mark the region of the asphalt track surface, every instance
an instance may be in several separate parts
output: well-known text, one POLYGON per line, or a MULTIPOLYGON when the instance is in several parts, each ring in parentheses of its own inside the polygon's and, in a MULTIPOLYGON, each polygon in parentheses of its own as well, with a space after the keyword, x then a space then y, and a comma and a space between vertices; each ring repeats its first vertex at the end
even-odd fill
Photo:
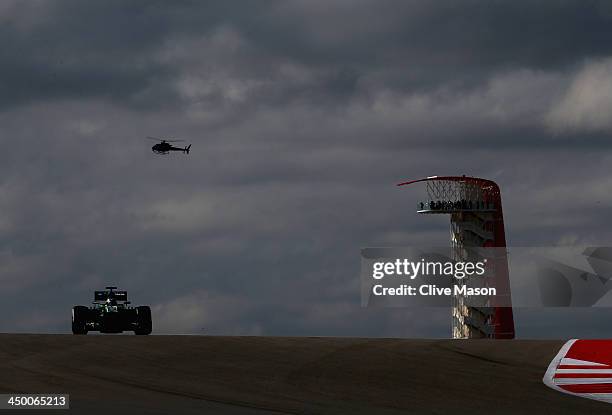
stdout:
POLYGON ((612 414, 612 405, 561 394, 542 385, 542 375, 564 341, 416 340, 388 339, 179 336, 91 336, 0 334, 0 393, 70 393, 71 411, 0 411, 4 413, 161 414, 400 414, 612 414))

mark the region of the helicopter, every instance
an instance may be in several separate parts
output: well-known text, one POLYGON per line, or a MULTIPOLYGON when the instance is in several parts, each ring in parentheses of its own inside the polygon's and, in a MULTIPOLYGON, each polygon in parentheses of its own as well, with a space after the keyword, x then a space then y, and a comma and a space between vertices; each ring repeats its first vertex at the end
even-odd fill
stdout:
POLYGON ((176 142, 180 142, 185 140, 168 140, 160 138, 152 137, 146 137, 147 139, 159 141, 161 142, 156 144, 152 147, 152 151, 157 154, 167 154, 171 151, 181 151, 185 153, 185 154, 189 154, 191 144, 183 148, 173 146, 168 143, 176 142))

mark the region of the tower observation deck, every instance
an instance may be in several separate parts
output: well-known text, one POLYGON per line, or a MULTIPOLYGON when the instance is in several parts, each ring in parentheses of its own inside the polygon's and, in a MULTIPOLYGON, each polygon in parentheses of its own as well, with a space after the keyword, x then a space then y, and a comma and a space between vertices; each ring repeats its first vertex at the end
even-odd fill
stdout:
MULTIPOLYGON (((450 236, 453 259, 457 261, 480 260, 473 255, 482 255, 483 250, 472 250, 468 248, 504 248, 495 250, 498 254, 491 258, 497 287, 510 295, 509 278, 504 225, 500 189, 496 183, 486 179, 462 176, 433 176, 425 178, 401 183, 397 186, 426 183, 427 199, 417 203, 417 212, 423 214, 450 214, 450 236)), ((515 333, 512 307, 492 307, 487 299, 483 299, 482 304, 475 305, 472 300, 468 306, 465 299, 460 295, 453 297, 452 314, 452 338, 479 338, 512 339, 515 333)))

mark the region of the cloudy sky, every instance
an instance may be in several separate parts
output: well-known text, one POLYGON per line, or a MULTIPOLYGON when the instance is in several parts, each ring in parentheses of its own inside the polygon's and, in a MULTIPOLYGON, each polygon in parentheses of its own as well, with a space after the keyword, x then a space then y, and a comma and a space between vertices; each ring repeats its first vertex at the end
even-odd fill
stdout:
MULTIPOLYGON (((442 245, 448 242, 448 217, 419 217, 413 208, 424 190, 395 188, 399 181, 435 174, 466 174, 494 179, 502 187, 508 245, 612 244, 612 140, 612 7, 609 2, 573 1, 394 1, 380 0, 216 2, 210 1, 4 1, 0 2, 0 134, 4 150, 0 154, 0 331, 37 332, 69 332, 71 306, 91 302, 92 290, 112 284, 128 289, 135 303, 151 304, 157 333, 446 337, 450 331, 448 310, 366 309, 359 307, 359 249, 365 246, 442 245), (193 145, 190 155, 155 156, 148 135, 184 138, 193 145)), ((612 329, 612 309, 590 310, 516 310, 517 330, 521 337, 609 336, 612 329)))

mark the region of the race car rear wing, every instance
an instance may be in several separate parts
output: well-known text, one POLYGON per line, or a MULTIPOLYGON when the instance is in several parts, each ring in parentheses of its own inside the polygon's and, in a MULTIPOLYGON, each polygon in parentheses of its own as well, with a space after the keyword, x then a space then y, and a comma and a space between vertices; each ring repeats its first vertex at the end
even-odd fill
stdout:
MULTIPOLYGON (((105 302, 109 297, 110 291, 95 291, 94 294, 94 302, 105 302)), ((127 291, 112 291, 113 294, 116 301, 123 302, 127 302, 127 291)))

